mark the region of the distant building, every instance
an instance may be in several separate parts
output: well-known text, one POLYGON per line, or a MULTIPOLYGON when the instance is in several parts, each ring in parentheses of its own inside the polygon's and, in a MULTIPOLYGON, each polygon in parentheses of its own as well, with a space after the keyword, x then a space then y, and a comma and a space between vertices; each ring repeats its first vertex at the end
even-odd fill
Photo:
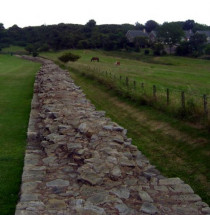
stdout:
MULTIPOLYGON (((144 28, 143 32, 142 30, 129 30, 126 34, 126 38, 127 36, 128 41, 132 43, 136 37, 148 37, 151 42, 155 42, 157 37, 157 33, 156 31, 152 31, 149 33, 146 32, 144 28)), ((190 41, 190 37, 194 35, 193 31, 191 30, 187 30, 189 31, 184 31, 184 35, 182 39, 182 41, 190 41)), ((210 31, 196 31, 196 33, 202 34, 206 35, 207 39, 207 43, 210 43, 210 31)))
POLYGON ((197 31, 196 33, 202 34, 206 35, 207 39, 207 43, 210 43, 210 31, 197 31))
POLYGON ((203 34, 206 35, 207 39, 207 43, 210 43, 210 31, 196 31, 196 33, 193 33, 192 30, 188 30, 190 31, 184 31, 185 34, 183 38, 182 37, 182 41, 190 41, 190 37, 197 33, 199 34, 203 34))
POLYGON ((184 31, 184 38, 183 36, 182 41, 189 41, 191 36, 192 36, 195 34, 191 31, 193 30, 188 30, 190 31, 184 31))
POLYGON ((139 30, 129 30, 126 34, 126 38, 127 36, 128 41, 132 43, 136 37, 147 37, 151 42, 155 42, 157 37, 157 33, 156 31, 152 31, 149 33, 146 32, 145 29, 143 31, 139 30))
POLYGON ((155 42, 157 37, 157 32, 155 31, 151 31, 149 34, 149 39, 151 42, 155 42))
POLYGON ((144 30, 143 31, 139 30, 129 30, 126 34, 126 36, 129 42, 133 42, 136 37, 149 37, 148 33, 144 30))

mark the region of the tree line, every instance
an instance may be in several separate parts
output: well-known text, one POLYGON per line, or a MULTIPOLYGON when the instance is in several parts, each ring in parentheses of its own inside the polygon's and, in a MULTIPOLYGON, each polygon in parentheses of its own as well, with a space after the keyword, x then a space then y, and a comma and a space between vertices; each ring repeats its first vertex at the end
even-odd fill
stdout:
MULTIPOLYGON (((61 23, 57 25, 44 25, 33 27, 32 26, 21 28, 16 25, 14 25, 6 30, 1 22, 0 25, 0 49, 7 46, 12 45, 24 46, 29 52, 38 51, 38 52, 52 50, 58 50, 75 48, 78 49, 96 49, 115 50, 124 49, 129 50, 136 49, 136 43, 129 43, 125 35, 128 30, 141 30, 146 29, 147 32, 155 31, 159 32, 160 38, 166 43, 174 45, 173 44, 178 42, 183 34, 183 31, 191 29, 194 33, 198 30, 210 30, 210 27, 202 24, 196 23, 192 20, 188 20, 184 22, 176 22, 159 24, 153 20, 147 21, 144 25, 137 22, 135 25, 128 24, 116 25, 114 24, 110 25, 96 25, 96 21, 92 19, 88 21, 85 25, 73 24, 67 24, 61 23), (165 38, 166 32, 172 32, 168 38, 165 38)), ((147 44, 148 47, 153 47, 154 44, 147 44)), ((155 44, 157 49, 160 44, 155 44)))

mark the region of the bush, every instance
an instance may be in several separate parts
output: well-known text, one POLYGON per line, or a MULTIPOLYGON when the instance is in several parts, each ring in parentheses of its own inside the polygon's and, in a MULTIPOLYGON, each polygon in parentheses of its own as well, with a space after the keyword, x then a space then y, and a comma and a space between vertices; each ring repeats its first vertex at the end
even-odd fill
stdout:
POLYGON ((50 47, 48 44, 44 44, 42 45, 40 46, 42 47, 39 47, 38 51, 41 52, 49 51, 50 47))
POLYGON ((161 53, 162 57, 163 56, 167 55, 167 53, 164 49, 161 53))
POLYGON ((58 59, 63 62, 66 63, 69 61, 73 61, 73 62, 78 60, 80 57, 79 55, 71 54, 73 53, 70 52, 66 53, 59 57, 58 59))
POLYGON ((147 48, 144 52, 145 55, 149 55, 150 52, 147 48))
POLYGON ((34 44, 28 44, 25 48, 25 50, 29 52, 30 55, 35 49, 33 45, 34 44))
POLYGON ((39 55, 38 52, 34 51, 32 54, 33 57, 37 57, 39 55))
POLYGON ((205 50, 205 54, 208 55, 210 55, 210 45, 208 45, 205 50))
POLYGON ((183 41, 185 42, 183 42, 178 46, 176 50, 176 54, 179 56, 186 56, 192 53, 192 47, 191 47, 189 42, 183 41))
POLYGON ((160 56, 162 53, 164 49, 164 48, 163 44, 159 43, 155 44, 153 46, 153 52, 154 50, 153 54, 156 56, 160 56))
POLYGON ((136 47, 135 50, 135 52, 140 52, 140 48, 138 47, 136 47))

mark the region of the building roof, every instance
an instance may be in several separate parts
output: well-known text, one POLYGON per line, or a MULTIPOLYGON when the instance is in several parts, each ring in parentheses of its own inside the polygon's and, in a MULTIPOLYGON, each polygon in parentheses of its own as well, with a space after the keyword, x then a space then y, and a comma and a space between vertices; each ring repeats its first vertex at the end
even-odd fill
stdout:
POLYGON ((136 30, 129 30, 126 34, 126 36, 130 42, 133 42, 134 38, 139 37, 148 37, 148 33, 146 31, 136 30))
POLYGON ((210 37, 210 31, 198 31, 195 33, 204 34, 208 37, 210 37))
POLYGON ((153 34, 156 38, 157 34, 157 31, 152 31, 148 34, 153 34))
POLYGON ((126 33, 128 34, 128 33, 134 37, 143 36, 148 36, 148 33, 144 31, 138 30, 130 30, 126 33))

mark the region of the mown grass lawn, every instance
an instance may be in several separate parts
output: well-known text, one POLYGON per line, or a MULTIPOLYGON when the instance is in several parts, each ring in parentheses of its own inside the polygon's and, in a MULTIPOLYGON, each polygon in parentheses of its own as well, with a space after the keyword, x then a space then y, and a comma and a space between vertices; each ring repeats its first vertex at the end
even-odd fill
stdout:
POLYGON ((35 74, 40 68, 39 64, 34 63, 20 59, 14 56, 6 55, 0 55, 0 215, 13 215, 18 198, 18 194, 20 187, 26 141, 26 135, 29 117, 31 100, 33 93, 33 86, 35 74))

